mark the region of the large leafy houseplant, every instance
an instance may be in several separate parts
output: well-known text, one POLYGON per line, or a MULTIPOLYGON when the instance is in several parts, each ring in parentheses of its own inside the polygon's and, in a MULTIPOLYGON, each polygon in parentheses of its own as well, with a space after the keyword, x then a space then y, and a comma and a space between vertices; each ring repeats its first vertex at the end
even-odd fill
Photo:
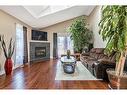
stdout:
POLYGON ((68 29, 67 31, 70 32, 71 36, 72 41, 73 39, 74 48, 76 51, 81 52, 82 52, 82 51, 84 47, 88 47, 91 42, 90 42, 92 38, 92 33, 87 27, 87 25, 86 20, 84 16, 82 16, 74 20, 72 24, 68 29))
POLYGON ((127 53, 127 6, 118 6, 115 5, 111 6, 103 6, 102 9, 102 16, 101 20, 99 24, 100 28, 100 31, 99 32, 102 37, 102 38, 105 42, 106 39, 107 43, 106 48, 106 52, 110 54, 111 52, 115 51, 117 55, 116 58, 116 63, 115 76, 119 77, 123 76, 123 71, 126 57, 127 53))
POLYGON ((13 65, 12 62, 11 58, 14 52, 15 44, 12 40, 12 39, 11 37, 10 42, 8 48, 8 50, 4 39, 4 38, 5 37, 0 35, 0 39, 2 48, 6 59, 4 67, 5 69, 5 71, 7 75, 11 74, 13 65))

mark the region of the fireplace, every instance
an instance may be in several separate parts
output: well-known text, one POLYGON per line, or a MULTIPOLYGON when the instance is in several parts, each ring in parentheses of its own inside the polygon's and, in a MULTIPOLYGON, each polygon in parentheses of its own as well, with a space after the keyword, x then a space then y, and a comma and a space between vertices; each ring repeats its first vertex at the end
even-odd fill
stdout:
POLYGON ((37 62, 47 60, 51 59, 50 58, 50 43, 38 42, 30 42, 30 62, 37 62))
POLYGON ((35 47, 35 57, 37 58, 40 57, 38 58, 45 57, 46 57, 46 47, 35 47))

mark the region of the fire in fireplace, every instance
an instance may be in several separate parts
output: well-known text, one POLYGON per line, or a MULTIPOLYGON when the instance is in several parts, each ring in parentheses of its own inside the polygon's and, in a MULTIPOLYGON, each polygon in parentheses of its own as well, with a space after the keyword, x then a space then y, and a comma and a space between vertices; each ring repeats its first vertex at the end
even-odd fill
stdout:
POLYGON ((41 58, 42 57, 46 57, 46 47, 35 47, 35 57, 40 57, 41 58))

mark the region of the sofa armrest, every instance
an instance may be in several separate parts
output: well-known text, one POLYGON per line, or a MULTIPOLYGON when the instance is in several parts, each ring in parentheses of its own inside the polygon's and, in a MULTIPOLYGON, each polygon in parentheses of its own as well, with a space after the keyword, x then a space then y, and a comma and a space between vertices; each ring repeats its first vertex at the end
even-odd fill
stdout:
POLYGON ((106 69, 111 68, 115 68, 115 65, 117 65, 113 62, 105 60, 98 60, 98 61, 94 63, 94 72, 96 77, 100 79, 108 80, 108 76, 106 72, 106 69))
POLYGON ((97 63, 111 65, 109 64, 114 64, 116 63, 108 60, 102 59, 101 59, 97 61, 97 63))

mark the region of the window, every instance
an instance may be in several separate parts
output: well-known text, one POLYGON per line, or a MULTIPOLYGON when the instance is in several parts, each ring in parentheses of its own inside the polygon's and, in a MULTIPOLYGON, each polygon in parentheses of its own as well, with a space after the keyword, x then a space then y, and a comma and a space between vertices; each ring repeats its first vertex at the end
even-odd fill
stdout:
POLYGON ((62 54, 66 54, 66 51, 69 49, 71 52, 72 55, 74 52, 73 45, 73 41, 69 38, 71 37, 67 35, 65 36, 58 36, 58 56, 59 58, 62 54))
POLYGON ((23 63, 24 49, 24 43, 23 38, 24 40, 23 35, 23 26, 19 24, 16 24, 16 65, 22 65, 23 63))

